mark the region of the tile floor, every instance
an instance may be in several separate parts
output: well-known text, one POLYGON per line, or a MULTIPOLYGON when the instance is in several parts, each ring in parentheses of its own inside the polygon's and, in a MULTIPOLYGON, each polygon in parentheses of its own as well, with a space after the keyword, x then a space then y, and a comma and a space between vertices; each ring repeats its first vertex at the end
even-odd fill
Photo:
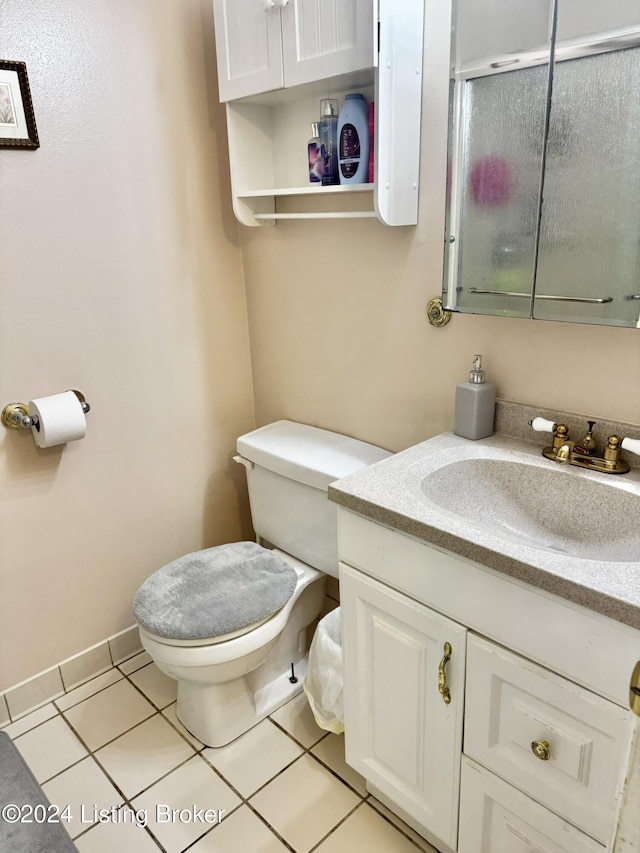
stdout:
POLYGON ((238 739, 222 749, 206 748, 180 725, 175 712, 176 683, 163 675, 143 652, 49 704, 5 727, 53 804, 69 807, 71 820, 66 825, 80 853, 180 853, 187 850, 197 853, 352 853, 357 850, 379 853, 436 853, 424 840, 367 794, 363 778, 345 764, 343 738, 323 731, 316 725, 303 693, 238 739), (104 821, 98 821, 100 809, 107 810, 104 821))

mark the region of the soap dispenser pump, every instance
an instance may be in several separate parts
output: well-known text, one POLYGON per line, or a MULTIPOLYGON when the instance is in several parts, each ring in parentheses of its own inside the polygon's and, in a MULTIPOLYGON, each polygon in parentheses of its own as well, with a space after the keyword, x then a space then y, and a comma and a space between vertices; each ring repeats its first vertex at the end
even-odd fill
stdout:
POLYGON ((455 434, 468 439, 477 440, 493 435, 494 426, 496 388, 494 384, 485 381, 485 373, 482 369, 482 355, 475 355, 473 361, 473 368, 470 373, 468 382, 461 383, 456 386, 455 404, 455 421, 454 430, 455 434))

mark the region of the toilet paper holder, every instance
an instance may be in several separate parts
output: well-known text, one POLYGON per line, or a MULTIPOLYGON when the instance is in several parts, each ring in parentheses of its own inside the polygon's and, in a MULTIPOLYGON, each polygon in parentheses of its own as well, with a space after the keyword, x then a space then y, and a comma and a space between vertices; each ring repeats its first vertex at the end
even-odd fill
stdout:
MULTIPOLYGON (((6 405, 2 411, 0 418, 3 425, 11 429, 27 429, 38 426, 38 416, 29 414, 27 403, 15 402, 6 405)), ((87 402, 83 393, 75 389, 69 389, 76 395, 85 414, 90 411, 90 404, 87 402)))

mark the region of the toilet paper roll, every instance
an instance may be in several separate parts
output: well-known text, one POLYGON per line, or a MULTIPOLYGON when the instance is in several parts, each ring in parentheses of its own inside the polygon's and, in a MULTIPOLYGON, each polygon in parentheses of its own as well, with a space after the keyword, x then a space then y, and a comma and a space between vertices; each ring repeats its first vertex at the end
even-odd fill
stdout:
POLYGON ((73 390, 29 401, 28 408, 29 414, 38 418, 37 425, 32 428, 32 433, 37 446, 44 448, 62 444, 84 438, 86 431, 86 419, 80 402, 73 390))

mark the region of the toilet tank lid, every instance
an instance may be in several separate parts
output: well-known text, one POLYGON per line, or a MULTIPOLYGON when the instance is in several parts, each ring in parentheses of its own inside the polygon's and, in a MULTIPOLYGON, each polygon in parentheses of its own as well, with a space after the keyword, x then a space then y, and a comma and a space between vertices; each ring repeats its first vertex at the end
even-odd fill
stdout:
POLYGON ((362 468, 391 456, 389 452, 371 444, 327 430, 286 420, 281 420, 250 432, 237 439, 237 450, 241 456, 269 470, 310 486, 326 490, 329 484, 362 468))

